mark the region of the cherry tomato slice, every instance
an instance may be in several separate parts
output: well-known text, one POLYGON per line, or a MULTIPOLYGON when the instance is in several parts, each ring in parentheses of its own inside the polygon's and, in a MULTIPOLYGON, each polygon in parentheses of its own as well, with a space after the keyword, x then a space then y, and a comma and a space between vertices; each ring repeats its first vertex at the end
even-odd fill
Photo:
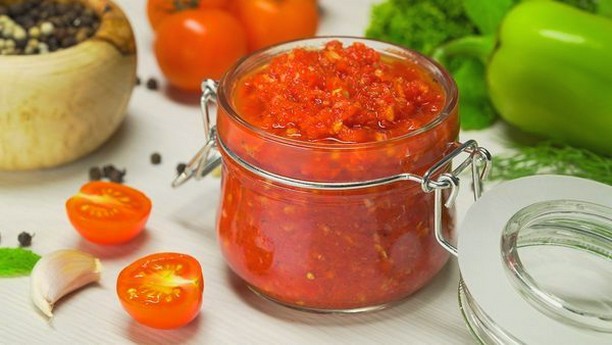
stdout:
POLYGON ((68 199, 66 206, 68 217, 73 226, 85 239, 98 244, 117 244, 126 242, 137 236, 143 229, 149 216, 152 205, 148 197, 138 190, 117 183, 97 181, 84 184, 77 194, 68 199))
POLYGON ((201 266, 197 260, 189 255, 177 253, 156 253, 139 259, 122 270, 117 279, 117 293, 121 303, 126 311, 138 322, 147 326, 160 329, 174 329, 185 325, 192 321, 200 312, 202 302, 204 283, 201 266))

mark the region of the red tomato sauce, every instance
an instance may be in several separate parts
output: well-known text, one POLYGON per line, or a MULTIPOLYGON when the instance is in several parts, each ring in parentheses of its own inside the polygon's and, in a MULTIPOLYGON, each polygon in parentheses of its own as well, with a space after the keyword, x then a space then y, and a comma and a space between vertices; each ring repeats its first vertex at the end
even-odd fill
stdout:
POLYGON ((357 143, 385 140, 389 138, 403 135, 430 122, 441 111, 445 98, 442 90, 422 68, 408 61, 383 61, 379 53, 359 42, 344 48, 339 41, 331 41, 321 50, 296 49, 273 60, 269 65, 246 78, 238 90, 237 102, 238 110, 248 123, 280 136, 307 141, 335 140, 350 143, 357 143))
MULTIPOLYGON (((274 58, 262 67, 255 68, 233 81, 228 101, 234 109, 230 111, 220 102, 217 124, 219 137, 226 147, 242 159, 259 168, 294 179, 333 182, 360 181, 407 172, 421 175, 447 152, 458 135, 458 120, 455 108, 435 125, 429 125, 438 118, 447 100, 446 91, 425 68, 409 60, 384 56, 362 44, 345 47, 333 40, 320 50, 295 49, 274 58), (427 130, 407 135, 427 125, 427 130)), ((273 299, 296 307, 325 310, 345 310, 375 307, 398 301, 424 286, 441 269, 449 255, 436 241, 433 232, 433 195, 423 192, 419 184, 410 181, 350 190, 320 190, 292 187, 274 182, 248 171, 222 151, 223 165, 221 200, 217 219, 218 237, 222 251, 230 267, 254 289, 273 299)), ((444 231, 450 236, 454 228, 453 211, 445 210, 443 216, 444 231)))

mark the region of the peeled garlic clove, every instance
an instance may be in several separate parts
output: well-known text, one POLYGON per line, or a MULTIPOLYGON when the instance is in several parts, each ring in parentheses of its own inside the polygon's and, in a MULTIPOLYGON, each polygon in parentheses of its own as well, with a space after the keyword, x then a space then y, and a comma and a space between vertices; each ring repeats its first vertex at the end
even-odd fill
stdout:
POLYGON ((53 306, 59 299, 73 291, 90 283, 99 281, 100 277, 101 265, 99 260, 90 254, 74 249, 63 249, 44 255, 36 264, 33 268, 31 274, 31 298, 34 304, 48 317, 52 317, 52 310, 53 306))

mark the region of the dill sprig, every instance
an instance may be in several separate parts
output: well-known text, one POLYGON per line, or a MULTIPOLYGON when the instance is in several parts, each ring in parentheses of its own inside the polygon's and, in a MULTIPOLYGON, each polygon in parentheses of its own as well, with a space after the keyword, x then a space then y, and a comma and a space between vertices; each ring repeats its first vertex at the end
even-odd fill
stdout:
POLYGON ((547 141, 530 146, 522 146, 517 148, 516 152, 494 157, 490 178, 494 180, 509 180, 521 177, 539 174, 550 174, 567 175, 585 178, 612 185, 612 158, 597 154, 587 150, 566 145, 560 145, 547 141))

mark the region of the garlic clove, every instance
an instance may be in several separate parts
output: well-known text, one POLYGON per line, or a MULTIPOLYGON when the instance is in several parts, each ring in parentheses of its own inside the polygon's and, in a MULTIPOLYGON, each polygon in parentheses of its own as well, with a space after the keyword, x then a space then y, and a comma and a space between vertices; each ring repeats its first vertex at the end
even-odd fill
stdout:
POLYGON ((34 304, 48 317, 52 317, 52 310, 53 306, 59 299, 73 291, 93 282, 97 282, 100 278, 101 266, 100 261, 92 255, 75 249, 58 250, 43 256, 32 269, 30 286, 31 288, 31 298, 34 304))

